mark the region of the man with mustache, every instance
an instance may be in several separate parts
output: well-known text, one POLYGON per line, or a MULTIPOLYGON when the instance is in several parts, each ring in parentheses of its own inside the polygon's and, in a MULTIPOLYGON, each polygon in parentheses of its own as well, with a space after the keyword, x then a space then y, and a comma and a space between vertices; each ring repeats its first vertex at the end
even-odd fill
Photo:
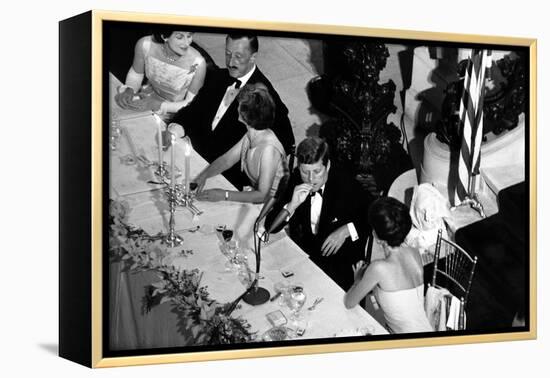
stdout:
MULTIPOLYGON (((282 144, 287 154, 291 153, 295 141, 288 115, 288 110, 269 81, 255 64, 259 45, 257 36, 251 35, 235 35, 231 34, 226 37, 225 53, 226 69, 218 69, 208 73, 204 85, 190 105, 182 109, 177 113, 172 122, 181 125, 191 140, 194 149, 210 163, 227 151, 240 140, 247 130, 245 125, 238 120, 238 103, 235 99, 239 91, 245 84, 262 83, 266 86, 276 105, 275 118, 272 129, 282 144)), ((224 176, 240 190, 248 181, 237 165, 225 172, 224 176)))

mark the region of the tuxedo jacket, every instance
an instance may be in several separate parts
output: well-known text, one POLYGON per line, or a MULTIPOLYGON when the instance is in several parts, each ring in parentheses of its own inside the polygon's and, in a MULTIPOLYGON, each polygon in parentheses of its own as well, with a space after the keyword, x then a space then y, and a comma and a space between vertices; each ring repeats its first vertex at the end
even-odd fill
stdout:
MULTIPOLYGON (((316 235, 311 230, 311 201, 309 197, 298 207, 288 222, 288 229, 289 235, 310 257, 320 268, 345 290, 349 288, 353 282, 352 264, 364 258, 366 242, 371 233, 371 229, 368 223, 368 208, 372 200, 370 194, 362 189, 358 182, 353 178, 352 174, 336 166, 332 166, 322 196, 323 200, 318 223, 318 231, 316 235), (326 238, 339 227, 346 225, 352 221, 360 239, 353 241, 348 237, 338 252, 331 256, 326 257, 321 255, 321 247, 326 238)), ((267 229, 284 205, 290 202, 295 186, 302 183, 298 169, 294 170, 290 179, 288 187, 283 197, 266 218, 265 224, 267 229)), ((286 224, 284 224, 273 232, 279 231, 286 224)))
MULTIPOLYGON (((204 85, 190 104, 179 111, 174 117, 172 121, 183 126, 186 133, 190 138, 194 149, 210 163, 234 146, 243 136, 247 131, 246 126, 238 120, 238 102, 235 98, 228 108, 214 130, 212 130, 212 122, 227 89, 234 81, 229 75, 227 69, 218 69, 209 73, 204 85)), ((295 141, 288 115, 288 110, 269 81, 257 67, 246 84, 257 83, 263 83, 273 98, 276 108, 274 123, 272 129, 284 147, 288 155, 291 151, 295 141)), ((239 164, 237 164, 224 174, 233 184, 239 188, 248 183, 245 175, 240 172, 239 164)))

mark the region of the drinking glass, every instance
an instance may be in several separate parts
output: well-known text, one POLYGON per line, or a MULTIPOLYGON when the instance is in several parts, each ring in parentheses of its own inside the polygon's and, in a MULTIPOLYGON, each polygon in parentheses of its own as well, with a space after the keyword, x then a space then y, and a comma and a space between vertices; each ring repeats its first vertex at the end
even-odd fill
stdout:
POLYGON ((302 316, 301 312, 300 312, 306 301, 307 297, 302 284, 293 284, 289 289, 288 294, 287 303, 292 312, 290 318, 296 322, 300 320, 302 316))
POLYGON ((246 263, 247 257, 245 253, 239 249, 237 241, 233 240, 227 241, 229 242, 224 242, 225 246, 224 253, 228 259, 225 265, 227 271, 233 270, 238 271, 241 264, 246 263))
POLYGON ((223 239, 226 243, 231 241, 233 236, 233 230, 227 229, 226 229, 222 231, 222 235, 223 239))
POLYGON ((275 295, 279 295, 278 299, 277 297, 277 302, 279 306, 283 306, 287 302, 289 293, 290 286, 289 286, 288 282, 282 281, 280 281, 276 283, 275 282, 274 287, 275 295))
POLYGON ((237 273, 239 281, 246 287, 249 287, 253 280, 253 275, 249 268, 246 255, 245 254, 237 253, 235 259, 237 263, 233 265, 237 265, 237 273))
MULTIPOLYGON (((232 241, 233 231, 228 229, 223 228, 222 229, 220 225, 216 227, 217 235, 220 239, 220 243, 219 243, 221 251, 226 257, 231 258, 230 254, 228 250, 230 249, 229 244, 232 241)), ((232 246, 231 248, 234 249, 232 246)))
POLYGON ((119 141, 121 137, 120 122, 117 118, 113 117, 112 122, 111 120, 110 139, 110 147, 112 151, 116 151, 117 150, 119 141))

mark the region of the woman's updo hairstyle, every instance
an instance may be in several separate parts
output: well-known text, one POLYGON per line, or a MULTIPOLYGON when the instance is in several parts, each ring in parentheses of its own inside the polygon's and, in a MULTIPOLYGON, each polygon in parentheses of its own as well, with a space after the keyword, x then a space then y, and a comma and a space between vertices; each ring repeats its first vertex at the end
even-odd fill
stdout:
MULTIPOLYGON (((156 27, 154 31, 152 32, 153 40, 154 42, 159 43, 164 43, 166 39, 170 38, 171 35, 175 32, 179 31, 181 32, 182 30, 175 29, 176 25, 161 25, 157 27, 156 27)), ((185 32, 194 33, 194 32, 195 31, 186 29, 185 32)))
POLYGON ((241 90, 237 98, 239 105, 238 110, 241 117, 249 127, 259 130, 263 130, 272 127, 275 116, 275 104, 266 86, 260 82, 255 84, 246 84, 241 90))
POLYGON ((412 226, 412 223, 408 207, 399 201, 391 197, 384 197, 378 199, 371 204, 368 211, 368 221, 376 233, 377 237, 381 240, 385 241, 391 247, 396 247, 402 245, 412 226))

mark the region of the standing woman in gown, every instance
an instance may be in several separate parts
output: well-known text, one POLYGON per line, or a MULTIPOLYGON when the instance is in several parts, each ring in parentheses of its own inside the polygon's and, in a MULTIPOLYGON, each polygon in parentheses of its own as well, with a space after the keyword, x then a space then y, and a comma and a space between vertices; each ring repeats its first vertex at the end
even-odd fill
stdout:
POLYGON ((239 93, 237 98, 238 104, 239 121, 245 124, 248 130, 241 140, 202 171, 194 180, 198 184, 197 199, 207 201, 217 201, 224 200, 254 203, 262 203, 269 194, 274 195, 281 179, 288 171, 285 151, 281 143, 271 128, 275 118, 275 104, 266 86, 260 83, 246 85, 239 93), (241 169, 249 179, 251 190, 245 191, 228 191, 217 188, 202 190, 207 179, 222 173, 239 162, 241 169))
POLYGON ((117 104, 123 108, 139 111, 150 110, 168 119, 180 109, 190 103, 203 84, 206 72, 206 61, 199 52, 191 46, 193 36, 193 32, 167 30, 143 37, 137 41, 134 52, 133 63, 126 76, 125 84, 118 88, 118 93, 115 97, 117 104), (148 79, 148 84, 142 87, 144 78, 148 79))
POLYGON ((380 307, 383 311, 387 326, 392 333, 433 332, 424 309, 424 290, 423 267, 419 251, 404 244, 405 239, 411 228, 412 223, 407 206, 392 197, 385 197, 377 200, 370 206, 368 214, 369 223, 373 227, 375 240, 383 247, 385 259, 374 261, 367 267, 362 260, 353 267, 354 283, 345 296, 344 300, 346 308, 351 308, 358 304, 367 294, 373 291, 380 307))

